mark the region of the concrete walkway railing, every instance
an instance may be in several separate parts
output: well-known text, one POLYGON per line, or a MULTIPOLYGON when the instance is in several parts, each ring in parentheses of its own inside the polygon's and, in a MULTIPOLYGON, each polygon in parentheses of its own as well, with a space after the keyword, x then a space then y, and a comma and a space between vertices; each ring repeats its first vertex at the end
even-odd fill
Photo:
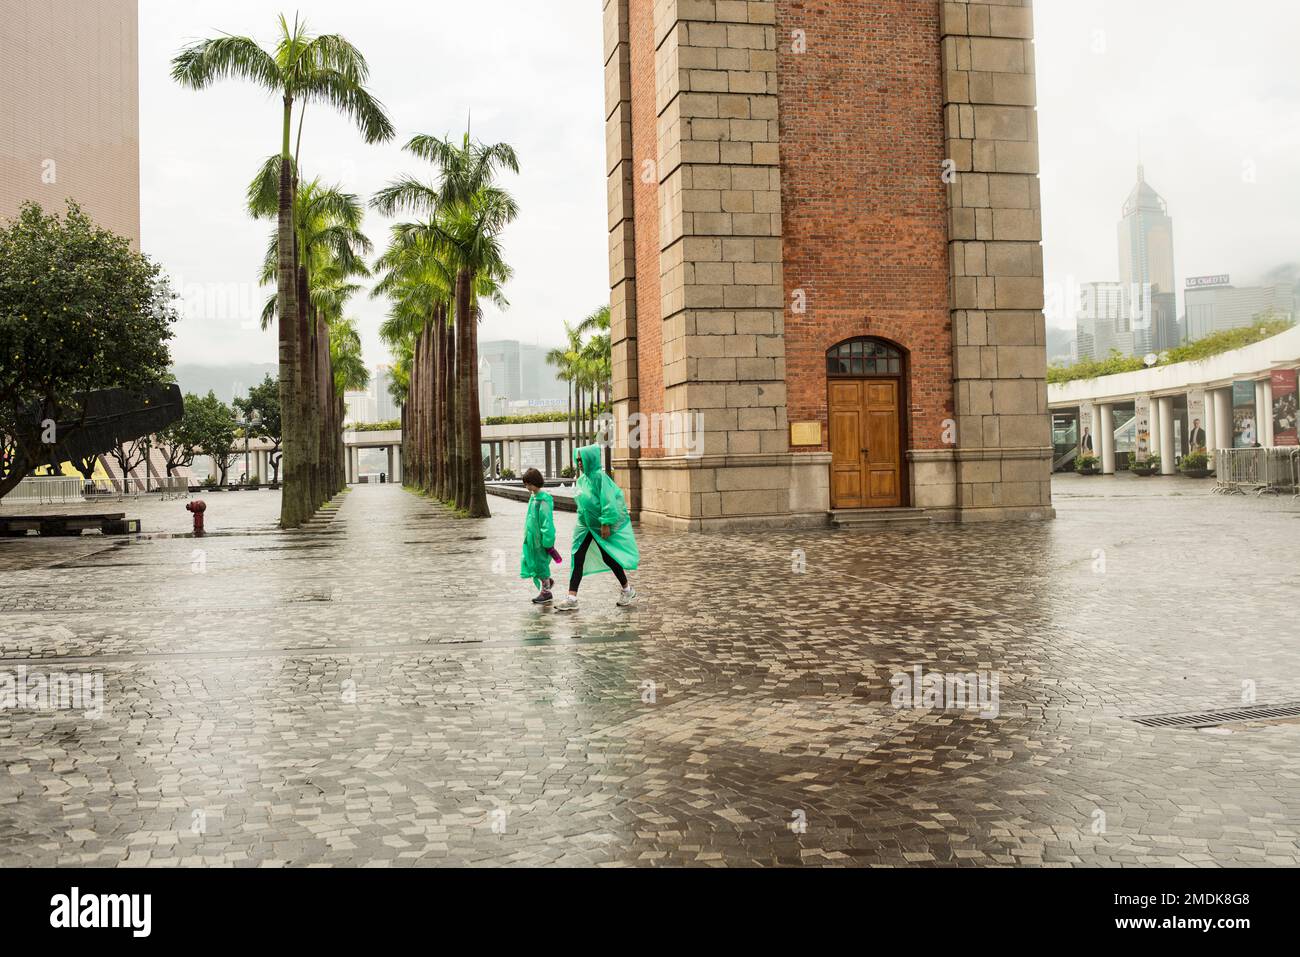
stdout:
POLYGON ((3 505, 10 506, 56 504, 79 502, 84 500, 85 481, 79 477, 29 477, 25 478, 3 498, 3 505))

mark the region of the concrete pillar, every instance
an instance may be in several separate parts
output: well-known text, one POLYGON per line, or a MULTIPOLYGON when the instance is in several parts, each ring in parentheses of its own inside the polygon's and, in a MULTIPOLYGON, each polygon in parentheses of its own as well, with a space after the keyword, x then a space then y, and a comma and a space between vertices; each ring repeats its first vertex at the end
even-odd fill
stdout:
POLYGON ((1205 399, 1204 406, 1204 422, 1203 427, 1205 432, 1207 451, 1209 458, 1209 467, 1213 469, 1215 442, 1215 431, 1217 418, 1215 414, 1213 395, 1212 390, 1206 390, 1204 394, 1205 399))
POLYGON ((356 484, 359 478, 359 449, 355 446, 351 446, 347 448, 348 482, 351 484, 356 484))
POLYGON ((1093 454, 1099 457, 1102 451, 1101 442, 1101 407, 1095 404, 1091 406, 1090 426, 1093 443, 1093 454))
POLYGON ((390 481, 395 481, 399 484, 402 484, 404 479, 403 473, 404 465, 402 459, 402 448, 399 444, 394 450, 395 458, 395 476, 390 476, 390 481))
POLYGON ((1100 429, 1099 434, 1102 470, 1102 474, 1115 474, 1115 449, 1113 405, 1108 403, 1099 406, 1100 412, 1100 429))
POLYGON ((395 473, 395 451, 393 446, 387 447, 387 478, 390 482, 394 481, 395 473))
POLYGON ((1233 436, 1234 422, 1231 403, 1231 389, 1218 389, 1213 391, 1216 426, 1216 448, 1231 449, 1233 445, 1233 436))
POLYGON ((1158 399, 1158 417, 1160 424, 1160 439, 1161 475, 1175 475, 1175 453, 1173 417, 1173 396, 1163 396, 1158 399))
POLYGON ((1150 454, 1163 456, 1162 449, 1162 426, 1160 414, 1161 398, 1151 396, 1149 410, 1150 454))
POLYGON ((1256 382, 1257 431, 1261 445, 1268 447, 1273 446, 1272 409, 1272 387, 1270 378, 1256 382))

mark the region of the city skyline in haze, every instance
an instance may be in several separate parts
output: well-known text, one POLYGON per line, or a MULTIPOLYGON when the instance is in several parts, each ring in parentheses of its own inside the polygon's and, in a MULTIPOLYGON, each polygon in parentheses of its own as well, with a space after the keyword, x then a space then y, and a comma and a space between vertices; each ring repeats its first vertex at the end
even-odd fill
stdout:
MULTIPOLYGON (((1244 18, 1224 22, 1221 4, 1210 2, 1080 0, 1068 4, 1039 0, 1035 8, 1047 324, 1071 329, 1082 282, 1118 279, 1115 228, 1140 161, 1175 221, 1178 277, 1225 273, 1251 283, 1277 266, 1300 260, 1300 185, 1289 176, 1300 141, 1300 83, 1290 66, 1289 38, 1300 32, 1300 10, 1284 2, 1265 3, 1269 31, 1244 18)), ((560 343, 563 321, 576 321, 609 297, 601 17, 583 0, 538 5, 506 0, 438 11, 438 29, 422 35, 399 4, 364 9, 334 0, 315 0, 303 12, 312 29, 343 33, 365 53, 372 66, 371 86, 387 106, 399 131, 393 143, 367 147, 346 123, 322 110, 309 113, 304 139, 304 171, 366 197, 402 173, 429 178, 430 168, 399 148, 414 132, 460 135, 469 121, 477 139, 511 142, 521 155, 522 174, 502 181, 518 198, 522 215, 504 234, 506 254, 517 272, 506 289, 510 310, 486 306, 481 338, 560 343), (486 12, 495 26, 489 34, 476 27, 486 12)), ((169 60, 186 42, 230 30, 270 42, 276 10, 251 0, 174 4, 140 0, 143 247, 170 272, 187 303, 172 346, 176 363, 275 362, 275 336, 257 328, 257 314, 271 290, 255 283, 270 224, 248 219, 242 194, 257 165, 278 146, 278 107, 249 85, 227 81, 200 93, 180 89, 169 77, 169 60)), ((377 332, 386 304, 362 294, 351 305, 360 323, 367 365, 389 361, 377 332)), ((366 232, 382 248, 390 221, 368 212, 366 232)))

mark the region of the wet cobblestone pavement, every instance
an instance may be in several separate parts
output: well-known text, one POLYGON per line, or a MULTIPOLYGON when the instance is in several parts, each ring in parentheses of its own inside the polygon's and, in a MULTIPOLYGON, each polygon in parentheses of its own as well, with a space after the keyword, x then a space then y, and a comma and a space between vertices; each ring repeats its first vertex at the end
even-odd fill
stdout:
MULTIPOLYGON (((1057 522, 905 531, 806 531, 700 537, 641 530, 640 605, 617 609, 610 575, 588 580, 576 616, 532 607, 530 586, 516 577, 524 505, 493 498, 490 522, 469 522, 395 486, 358 486, 307 530, 279 533, 273 492, 209 495, 208 538, 192 540, 182 501, 122 504, 152 534, 140 539, 0 540, 0 673, 102 675, 104 712, 0 710, 0 865, 939 865, 1294 865, 1300 862, 1300 723, 1281 721, 1199 731, 1143 728, 1131 716, 1239 707, 1249 687, 1261 705, 1300 700, 1300 638, 1296 624, 1300 502, 1210 496, 1207 482, 1124 477, 1057 481, 1057 522), (996 716, 968 709, 895 707, 891 676, 976 672, 997 681, 996 716)), ((574 516, 556 514, 563 547, 574 516)))

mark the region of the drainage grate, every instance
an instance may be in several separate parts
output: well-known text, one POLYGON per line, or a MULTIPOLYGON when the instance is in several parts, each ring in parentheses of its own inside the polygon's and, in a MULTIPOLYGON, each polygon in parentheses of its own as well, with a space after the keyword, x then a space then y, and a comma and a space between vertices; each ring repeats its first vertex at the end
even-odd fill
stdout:
POLYGON ((1273 720, 1300 717, 1300 701, 1273 706, 1264 706, 1209 712, 1180 713, 1137 717, 1129 717, 1136 723, 1146 727, 1195 729, 1245 721, 1273 720))

